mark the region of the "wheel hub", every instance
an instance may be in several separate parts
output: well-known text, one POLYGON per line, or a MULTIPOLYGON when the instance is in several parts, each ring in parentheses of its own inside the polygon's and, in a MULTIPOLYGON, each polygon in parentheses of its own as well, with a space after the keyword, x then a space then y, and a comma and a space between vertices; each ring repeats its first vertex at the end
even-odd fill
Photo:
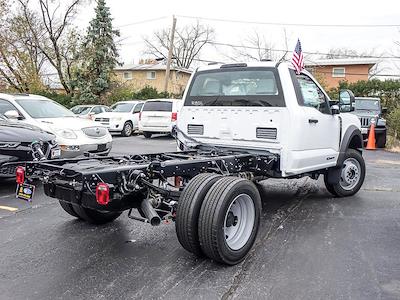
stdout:
POLYGON ((226 222, 226 227, 235 226, 237 225, 238 221, 238 217, 234 215, 232 211, 229 211, 228 214, 226 222))
POLYGON ((361 168, 360 164, 356 159, 352 158, 349 158, 344 161, 342 170, 340 184, 343 189, 348 190, 349 190, 355 187, 358 183, 360 179, 360 172, 361 168))
POLYGON ((228 246, 233 250, 238 250, 246 244, 250 237, 253 230, 254 225, 255 221, 255 207, 253 201, 249 195, 245 194, 239 194, 234 200, 229 207, 227 211, 225 216, 224 229, 225 240, 228 246))

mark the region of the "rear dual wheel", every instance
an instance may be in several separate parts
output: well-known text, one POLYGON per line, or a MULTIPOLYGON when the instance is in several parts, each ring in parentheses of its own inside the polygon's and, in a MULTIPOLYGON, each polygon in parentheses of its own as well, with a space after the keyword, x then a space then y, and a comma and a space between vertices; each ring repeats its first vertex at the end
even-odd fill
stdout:
POLYGON ((211 174, 202 174, 195 177, 184 190, 178 204, 176 228, 179 241, 185 249, 197 255, 203 254, 216 261, 230 265, 236 264, 243 260, 254 244, 259 227, 261 207, 261 201, 259 193, 256 187, 251 181, 236 177, 222 177, 216 178, 211 174), (200 184, 202 177, 204 185, 200 184), (190 197, 189 190, 194 196, 190 197))
POLYGON ((75 204, 76 205, 63 201, 59 200, 61 207, 70 215, 79 219, 81 219, 90 223, 99 225, 114 221, 116 219, 121 215, 121 212, 107 212, 99 211, 83 207, 75 204))

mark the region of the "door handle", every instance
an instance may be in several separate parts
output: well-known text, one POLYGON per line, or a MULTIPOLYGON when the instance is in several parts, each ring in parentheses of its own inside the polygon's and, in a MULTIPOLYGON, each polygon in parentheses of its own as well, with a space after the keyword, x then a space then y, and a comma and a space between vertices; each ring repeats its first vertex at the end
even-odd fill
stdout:
POLYGON ((318 123, 318 119, 310 119, 308 120, 310 124, 314 123, 314 124, 318 123))

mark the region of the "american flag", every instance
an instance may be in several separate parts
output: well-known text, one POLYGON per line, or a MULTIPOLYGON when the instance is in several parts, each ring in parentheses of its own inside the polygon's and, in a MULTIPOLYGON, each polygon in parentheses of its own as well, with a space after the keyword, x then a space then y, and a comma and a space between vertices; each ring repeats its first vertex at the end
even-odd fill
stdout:
POLYGON ((297 74, 300 74, 301 72, 304 68, 304 60, 301 45, 299 38, 298 40, 295 49, 293 53, 292 61, 292 65, 293 65, 295 69, 297 74))

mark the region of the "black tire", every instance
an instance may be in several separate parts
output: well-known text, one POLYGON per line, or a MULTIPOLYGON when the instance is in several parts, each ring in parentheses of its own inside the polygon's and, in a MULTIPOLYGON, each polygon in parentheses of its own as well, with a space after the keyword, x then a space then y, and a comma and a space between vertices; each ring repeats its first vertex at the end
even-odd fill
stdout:
POLYGON ((376 144, 377 147, 380 148, 385 148, 386 144, 386 132, 385 134, 381 134, 377 135, 376 144))
POLYGON ((202 255, 198 234, 198 222, 201 206, 207 193, 212 186, 221 176, 216 174, 208 173, 204 173, 196 176, 191 180, 184 189, 179 199, 177 208, 175 228, 178 239, 183 248, 192 253, 198 255, 202 255))
MULTIPOLYGON (((257 187, 250 181, 245 179, 234 177, 223 177, 216 182, 211 188, 204 199, 199 216, 199 239, 202 251, 207 256, 218 262, 230 265, 234 265, 242 261, 251 249, 255 241, 259 227, 261 210, 261 199, 257 187), (225 221, 226 216, 229 216, 232 203, 236 201, 237 198, 244 197, 253 204, 254 215, 252 213, 253 222, 248 223, 249 235, 241 240, 245 243, 236 249, 230 247, 226 239, 224 228, 226 224, 225 221)), ((230 225, 226 227, 240 225, 241 219, 238 223, 230 225)), ((235 215, 233 220, 238 221, 235 215)))
POLYGON ((153 133, 149 132, 144 131, 143 133, 144 137, 149 139, 150 137, 151 139, 152 134, 153 133))
POLYGON ((360 152, 356 150, 352 149, 348 149, 345 154, 344 163, 342 168, 346 168, 346 162, 348 159, 352 159, 356 160, 359 164, 360 168, 358 171, 359 172, 358 179, 357 183, 352 187, 348 188, 344 188, 342 182, 342 176, 340 179, 338 184, 332 184, 328 183, 328 176, 329 175, 325 174, 324 179, 325 185, 328 191, 335 196, 340 197, 344 197, 351 196, 357 193, 360 189, 364 181, 366 173, 365 163, 363 158, 360 152))
POLYGON ((77 214, 73 208, 72 204, 69 203, 64 201, 59 200, 59 202, 64 211, 68 213, 70 215, 74 217, 79 218, 78 214, 77 214))
POLYGON ((96 224, 98 225, 108 223, 113 221, 116 219, 120 216, 122 212, 104 212, 91 209, 76 205, 73 208, 76 213, 79 217, 80 218, 92 224, 96 224))
POLYGON ((132 135, 132 134, 134 130, 133 131, 133 126, 132 122, 128 121, 124 124, 121 134, 122 136, 127 137, 131 135, 132 135))

